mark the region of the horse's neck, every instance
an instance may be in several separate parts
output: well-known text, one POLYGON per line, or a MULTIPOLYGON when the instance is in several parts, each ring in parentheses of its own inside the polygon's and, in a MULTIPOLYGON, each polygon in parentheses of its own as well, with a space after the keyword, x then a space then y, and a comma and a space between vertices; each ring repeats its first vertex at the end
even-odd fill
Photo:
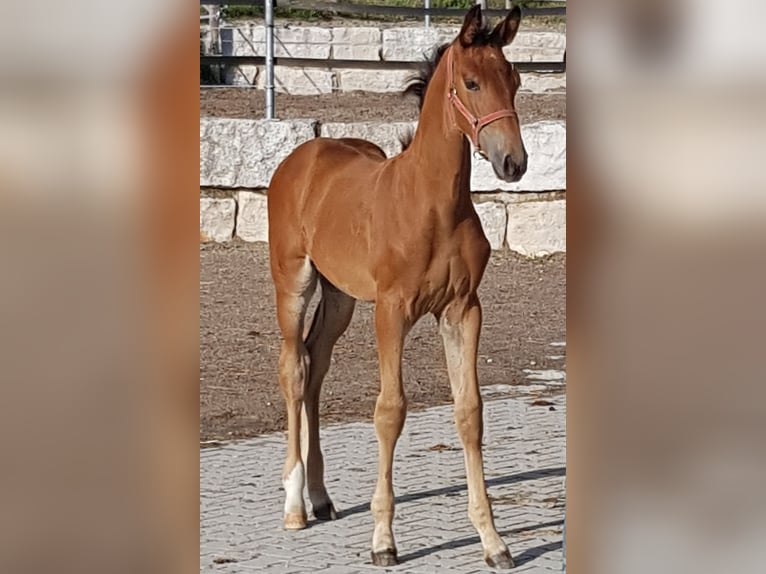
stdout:
POLYGON ((426 191, 432 196, 446 194, 457 200, 468 196, 471 168, 469 146, 464 135, 455 126, 447 106, 451 105, 447 99, 446 73, 444 68, 446 58, 443 58, 428 87, 417 129, 412 142, 406 153, 416 165, 419 175, 430 182, 434 182, 434 188, 426 191))

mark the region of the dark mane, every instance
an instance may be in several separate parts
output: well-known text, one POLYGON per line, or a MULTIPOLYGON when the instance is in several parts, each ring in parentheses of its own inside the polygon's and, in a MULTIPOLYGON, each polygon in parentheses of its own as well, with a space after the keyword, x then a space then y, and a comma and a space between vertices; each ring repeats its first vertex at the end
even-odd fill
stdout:
POLYGON ((425 55, 425 59, 420 66, 418 71, 407 79, 407 83, 403 93, 406 96, 415 96, 418 100, 419 108, 422 110, 423 105, 427 88, 437 68, 439 63, 450 43, 445 43, 433 49, 425 55))

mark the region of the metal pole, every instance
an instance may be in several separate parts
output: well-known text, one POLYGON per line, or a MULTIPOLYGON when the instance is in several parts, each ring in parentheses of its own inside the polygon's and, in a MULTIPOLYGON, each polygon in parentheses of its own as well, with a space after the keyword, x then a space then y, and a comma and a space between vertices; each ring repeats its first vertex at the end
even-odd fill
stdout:
POLYGON ((274 84, 274 13, 273 15, 274 0, 265 0, 265 41, 266 55, 265 70, 266 74, 265 83, 265 94, 266 98, 265 109, 266 119, 275 119, 274 84))
MULTIPOLYGON (((426 13, 425 18, 425 27, 428 28, 430 27, 430 14, 426 13)), ((430 0, 424 0, 425 2, 425 8, 426 10, 430 9, 430 0)))

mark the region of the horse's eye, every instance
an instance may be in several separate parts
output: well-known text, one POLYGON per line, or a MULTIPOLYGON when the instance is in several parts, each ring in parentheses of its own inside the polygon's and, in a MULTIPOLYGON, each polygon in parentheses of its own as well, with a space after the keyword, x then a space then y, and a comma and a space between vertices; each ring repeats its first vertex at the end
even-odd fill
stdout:
POLYGON ((470 91, 479 91, 480 87, 479 86, 475 81, 471 80, 465 80, 465 87, 470 91))

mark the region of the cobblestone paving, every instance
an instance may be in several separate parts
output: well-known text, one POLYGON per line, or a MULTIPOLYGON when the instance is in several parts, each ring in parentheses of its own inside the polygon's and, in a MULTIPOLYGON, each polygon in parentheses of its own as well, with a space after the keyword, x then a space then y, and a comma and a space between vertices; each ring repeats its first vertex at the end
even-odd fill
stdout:
MULTIPOLYGON (((308 528, 294 533, 282 530, 283 493, 280 479, 286 446, 283 432, 200 451, 201 571, 207 573, 275 572, 281 574, 315 572, 344 574, 372 572, 467 573, 491 571, 483 561, 479 539, 467 516, 467 499, 463 454, 454 427, 451 407, 440 407, 409 414, 396 453, 394 476, 396 503, 394 530, 401 564, 392 568, 378 568, 371 565, 369 554, 373 523, 369 505, 376 481, 377 445, 371 422, 327 426, 321 430, 328 491, 341 515, 337 521, 317 523, 310 514, 308 528)), ((565 461, 565 396, 540 399, 531 393, 519 394, 518 387, 484 388, 485 454, 486 478, 497 527, 511 551, 517 566, 512 573, 561 572, 565 461)))

